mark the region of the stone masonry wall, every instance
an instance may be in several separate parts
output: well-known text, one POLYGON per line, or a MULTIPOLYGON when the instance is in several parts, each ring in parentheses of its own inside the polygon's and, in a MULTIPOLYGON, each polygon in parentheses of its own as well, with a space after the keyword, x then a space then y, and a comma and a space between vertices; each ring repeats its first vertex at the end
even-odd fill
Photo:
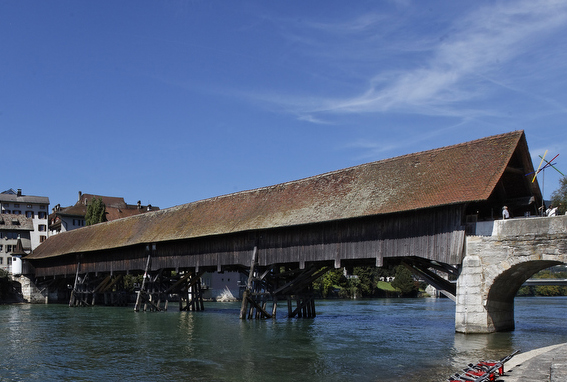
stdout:
POLYGON ((40 291, 29 277, 22 275, 13 277, 13 280, 19 282, 21 285, 22 294, 25 301, 29 303, 38 304, 43 304, 47 303, 47 295, 44 295, 45 292, 40 291))
POLYGON ((556 264, 567 263, 567 215, 556 217, 516 219, 495 221, 492 236, 470 236, 466 238, 465 255, 457 285, 455 327, 457 332, 468 333, 486 333, 514 329, 514 298, 517 291, 525 281, 535 273, 556 264))

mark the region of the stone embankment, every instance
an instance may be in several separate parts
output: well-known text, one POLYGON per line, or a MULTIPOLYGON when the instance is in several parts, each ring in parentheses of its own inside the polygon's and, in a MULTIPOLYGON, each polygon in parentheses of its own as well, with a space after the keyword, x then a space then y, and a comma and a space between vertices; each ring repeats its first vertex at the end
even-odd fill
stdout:
POLYGON ((564 343, 534 350, 514 356, 511 360, 506 363, 504 375, 497 379, 501 382, 563 382, 567 381, 567 343, 564 343))

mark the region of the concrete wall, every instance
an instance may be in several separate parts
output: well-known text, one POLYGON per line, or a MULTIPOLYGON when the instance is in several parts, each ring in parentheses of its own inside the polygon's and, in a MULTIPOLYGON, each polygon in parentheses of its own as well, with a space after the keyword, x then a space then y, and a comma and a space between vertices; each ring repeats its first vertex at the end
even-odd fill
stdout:
POLYGON ((465 253, 461 273, 457 282, 457 301, 455 321, 456 331, 464 333, 485 333, 510 330, 514 330, 514 298, 518 290, 527 279, 539 271, 558 264, 567 263, 567 216, 517 219, 495 221, 492 236, 470 236, 466 238, 465 253))

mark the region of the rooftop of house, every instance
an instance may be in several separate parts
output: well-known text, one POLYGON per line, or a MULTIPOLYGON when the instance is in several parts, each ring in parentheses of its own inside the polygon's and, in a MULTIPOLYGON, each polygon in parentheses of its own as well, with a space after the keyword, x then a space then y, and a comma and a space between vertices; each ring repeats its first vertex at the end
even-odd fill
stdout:
POLYGON ((91 194, 84 194, 80 191, 79 194, 78 200, 73 206, 63 207, 56 205, 50 215, 50 221, 56 221, 55 216, 83 218, 86 215, 88 203, 95 199, 102 199, 106 209, 106 216, 108 221, 116 220, 122 218, 136 215, 152 211, 159 210, 159 207, 149 205, 143 206, 140 201, 134 205, 126 203, 122 197, 113 197, 91 194))
POLYGON ((0 193, 0 202, 7 203, 19 203, 40 204, 49 205, 50 202, 48 197, 34 196, 23 195, 21 188, 16 191, 12 189, 10 189, 0 193))
POLYGON ((20 214, 0 214, 0 230, 17 231, 33 231, 34 229, 33 223, 33 219, 20 214))

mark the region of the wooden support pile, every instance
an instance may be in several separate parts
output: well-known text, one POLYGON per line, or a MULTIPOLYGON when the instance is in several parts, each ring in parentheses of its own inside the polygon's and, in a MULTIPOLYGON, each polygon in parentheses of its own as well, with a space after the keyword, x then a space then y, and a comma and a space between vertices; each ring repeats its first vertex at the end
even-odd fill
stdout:
POLYGON ((273 292, 278 296, 285 296, 288 304, 288 317, 309 318, 313 318, 316 316, 314 295, 312 282, 317 279, 328 271, 330 267, 319 268, 314 265, 303 270, 297 269, 289 271, 279 275, 284 280, 289 280, 282 286, 273 292), (293 309, 293 300, 297 306, 293 309))
POLYGON ((240 314, 240 319, 265 318, 275 317, 279 300, 287 301, 288 309, 288 317, 312 318, 316 316, 314 295, 312 283, 330 269, 330 267, 318 267, 313 265, 304 269, 285 267, 276 263, 261 270, 257 263, 257 247, 255 247, 252 256, 247 287, 244 291, 240 314), (271 300, 273 309, 269 313, 267 306, 271 300))
POLYGON ((180 311, 200 311, 204 310, 203 293, 201 286, 201 277, 204 272, 196 273, 189 271, 184 271, 176 280, 166 276, 162 269, 154 272, 150 272, 151 256, 148 255, 145 271, 140 289, 137 293, 137 297, 134 309, 137 313, 140 309, 154 311, 164 311, 168 309, 169 300, 171 295, 178 295, 180 311), (162 307, 162 300, 164 304, 162 307))
POLYGON ((89 290, 88 278, 89 274, 88 273, 81 277, 79 271, 80 273, 80 263, 78 263, 77 266, 75 279, 73 289, 72 288, 69 304, 72 307, 93 305, 93 301, 89 302, 88 299, 89 295, 92 295, 92 290, 89 290))
POLYGON ((179 298, 179 311, 200 311, 204 310, 203 295, 201 284, 201 277, 204 272, 196 274, 187 270, 173 285, 166 290, 165 294, 177 294, 179 298))
MULTIPOLYGON (((151 271, 151 256, 148 256, 145 270, 140 288, 137 293, 134 311, 163 311, 168 309, 169 299, 178 297, 180 311, 204 311, 203 292, 201 285, 201 277, 204 272, 196 273, 192 271, 186 270, 172 276, 172 272, 163 270, 151 271)), ((100 277, 92 273, 80 274, 81 265, 78 263, 73 287, 70 294, 69 305, 73 307, 100 304, 118 306, 128 306, 129 294, 125 291, 123 275, 108 274, 100 277)))
POLYGON ((103 301, 104 305, 111 306, 127 306, 128 302, 128 294, 124 290, 124 280, 123 275, 118 275, 116 276, 108 275, 94 292, 103 295, 103 301))
POLYGON ((161 272, 151 274, 146 272, 143 279, 142 285, 139 291, 137 291, 137 297, 134 309, 135 311, 139 311, 141 306, 143 306, 143 311, 162 311, 167 310, 168 300, 165 298, 165 306, 161 307, 162 298, 163 294, 161 293, 160 280, 161 272))
POLYGON ((93 277, 92 274, 86 273, 81 277, 80 270, 80 262, 77 267, 74 285, 70 295, 69 306, 73 307, 84 306, 92 306, 98 303, 102 303, 105 305, 122 306, 126 306, 128 302, 127 294, 124 292, 123 279, 123 275, 113 275, 111 274, 101 278, 93 277))

